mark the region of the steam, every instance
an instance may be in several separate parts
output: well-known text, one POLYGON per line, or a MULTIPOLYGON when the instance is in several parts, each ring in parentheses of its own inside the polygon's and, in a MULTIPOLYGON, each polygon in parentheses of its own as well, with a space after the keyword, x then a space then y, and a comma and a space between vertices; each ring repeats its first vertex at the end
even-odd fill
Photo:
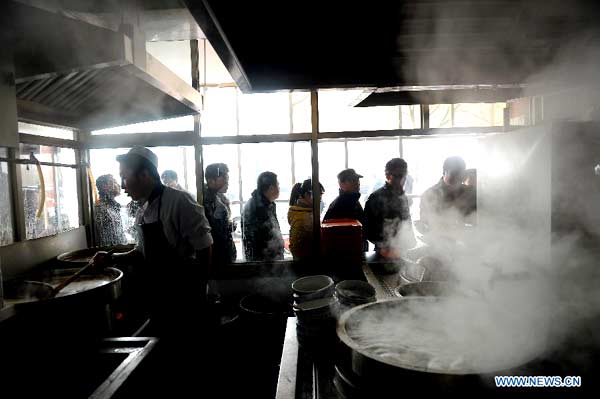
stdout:
MULTIPOLYGON (((572 333, 584 328, 589 320, 600 317, 600 268, 596 267, 599 239, 597 189, 589 189, 589 184, 596 184, 572 161, 584 156, 585 143, 553 150, 552 139, 557 137, 556 128, 549 123, 557 120, 584 121, 600 119, 600 80, 598 76, 600 48, 596 31, 583 31, 560 42, 560 48, 550 48, 543 61, 519 50, 519 39, 543 34, 535 24, 515 24, 516 32, 489 35, 486 45, 496 50, 504 48, 504 57, 495 59, 493 67, 465 50, 451 33, 455 30, 456 4, 450 2, 432 7, 414 7, 414 18, 431 21, 434 34, 430 36, 401 34, 398 38, 398 51, 407 57, 397 65, 399 74, 407 82, 422 84, 495 84, 483 80, 491 68, 504 77, 503 71, 515 71, 513 83, 525 84, 525 97, 543 96, 544 125, 489 138, 487 149, 490 163, 479 169, 478 224, 472 229, 447 222, 457 219, 453 210, 440 216, 443 229, 428 241, 430 254, 439 258, 449 267, 461 291, 478 292, 477 299, 440 301, 435 308, 425 309, 409 321, 399 313, 378 314, 364 321, 358 336, 368 345, 375 345, 377 341, 390 344, 383 350, 392 352, 400 346, 414 344, 414 348, 435 348, 464 358, 442 357, 441 364, 467 368, 470 360, 472 365, 491 364, 516 366, 530 356, 537 357, 560 351, 572 333), (570 218, 573 229, 555 229, 555 219, 570 218), (491 169, 494 158, 508 166, 502 175, 491 169), (581 187, 562 183, 570 179, 586 181, 581 187), (440 334, 418 334, 418 329, 424 326, 440 334), (557 183, 572 190, 566 193, 554 188, 557 183), (428 48, 428 52, 411 52, 415 48, 428 48), (560 166, 573 169, 570 174, 560 170, 560 166), (471 348, 486 348, 481 353, 471 348), (476 360, 483 353, 487 359, 476 360)), ((536 13, 523 3, 523 13, 530 18, 536 13)), ((390 236, 400 249, 406 245, 395 236, 390 236)), ((569 15, 583 11, 570 8, 569 15)), ((483 23, 480 15, 473 20, 483 23)), ((568 6, 577 7, 577 2, 568 6)))
POLYGON ((495 319, 500 312, 491 312, 488 304, 483 301, 476 301, 463 297, 451 297, 442 301, 409 299, 393 308, 383 319, 379 313, 370 313, 356 322, 349 335, 365 349, 387 361, 398 366, 443 373, 451 372, 459 374, 485 372, 507 369, 526 361, 537 355, 543 344, 542 340, 536 338, 534 329, 514 329, 514 325, 520 322, 518 314, 506 313, 502 320, 507 323, 497 324, 495 319), (376 332, 372 331, 371 326, 374 322, 381 327, 376 332), (519 351, 512 350, 515 346, 520 347, 519 351), (447 310, 452 310, 450 316, 447 310), (392 335, 386 331, 393 331, 392 335))

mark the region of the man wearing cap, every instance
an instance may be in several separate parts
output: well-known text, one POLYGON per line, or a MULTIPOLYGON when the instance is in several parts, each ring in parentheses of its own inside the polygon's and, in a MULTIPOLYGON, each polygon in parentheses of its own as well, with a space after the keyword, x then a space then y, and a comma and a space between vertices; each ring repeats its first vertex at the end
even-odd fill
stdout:
POLYGON ((204 188, 204 194, 203 201, 205 213, 211 227, 211 233, 214 241, 212 253, 214 265, 220 265, 233 263, 236 259, 237 253, 232 234, 235 229, 235 227, 231 219, 230 200, 225 195, 229 186, 229 170, 226 164, 222 163, 217 163, 206 166, 205 173, 206 184, 204 188))
POLYGON ((359 201, 360 195, 360 180, 363 176, 358 174, 354 169, 346 169, 338 173, 339 195, 330 205, 324 217, 324 220, 337 219, 354 219, 364 223, 364 211, 359 201))
POLYGON ((466 166, 465 161, 460 157, 455 156, 445 159, 443 166, 443 175, 438 183, 425 191, 421 198, 420 211, 420 219, 427 231, 453 228, 462 226, 469 221, 469 217, 473 216, 476 209, 476 196, 474 187, 463 184, 466 170, 466 166))
POLYGON ((98 264, 107 263, 111 257, 117 263, 136 257, 142 258, 143 262, 135 273, 141 279, 143 295, 148 304, 151 319, 158 335, 181 332, 181 322, 190 318, 184 309, 197 311, 198 305, 202 305, 206 294, 206 282, 209 272, 212 240, 209 224, 204 214, 203 208, 195 202, 189 193, 164 186, 158 173, 158 158, 151 150, 141 147, 133 147, 127 154, 119 155, 116 160, 120 163, 120 172, 122 187, 129 196, 141 205, 136 217, 136 228, 138 240, 136 247, 128 253, 111 255, 100 253, 95 256, 94 262, 98 264))
POLYGON ((375 246, 375 250, 378 257, 389 258, 397 258, 403 252, 413 247, 416 243, 412 228, 409 201, 404 191, 404 186, 408 172, 407 164, 402 158, 395 158, 386 163, 385 169, 386 182, 383 187, 373 192, 369 197, 365 206, 365 217, 367 237, 375 246))

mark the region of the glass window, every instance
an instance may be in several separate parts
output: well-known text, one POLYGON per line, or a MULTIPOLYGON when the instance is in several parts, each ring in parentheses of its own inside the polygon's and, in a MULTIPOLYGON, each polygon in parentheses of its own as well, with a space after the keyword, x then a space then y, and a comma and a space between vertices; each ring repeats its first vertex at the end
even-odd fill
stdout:
POLYGON ((311 147, 310 142, 296 142, 292 144, 294 152, 294 171, 295 183, 302 182, 307 179, 312 178, 312 168, 311 147))
POLYGON ((292 119, 292 133, 309 133, 312 131, 311 116, 311 105, 310 92, 292 92, 290 95, 292 119))
POLYGON ((160 61, 165 66, 190 85, 192 84, 191 73, 191 54, 190 41, 186 40, 181 41, 166 41, 146 42, 146 48, 147 52, 160 61))
POLYGON ((238 160, 238 144, 225 144, 223 145, 203 145, 204 168, 213 163, 225 163, 229 169, 229 187, 226 194, 230 201, 240 201, 239 193, 240 191, 238 160))
POLYGON ((421 128, 421 107, 418 105, 400 105, 400 129, 416 129, 421 128))
POLYGON ((398 129, 400 126, 400 114, 398 106, 358 107, 353 106, 364 94, 364 90, 319 90, 319 127, 321 132, 353 131, 370 130, 387 130, 398 129))
POLYGON ((499 126, 503 126, 503 110, 505 107, 505 103, 464 103, 462 104, 454 104, 454 121, 453 125, 456 127, 478 127, 499 126))
MULTIPOLYGON (((157 155, 159 162, 158 172, 162 175, 165 170, 173 170, 177 173, 178 179, 178 184, 195 198, 197 195, 196 187, 195 156, 194 148, 190 146, 188 147, 154 147, 150 149, 157 155)), ((100 175, 110 174, 120 182, 119 164, 116 160, 116 156, 127 152, 129 148, 118 148, 114 149, 94 149, 90 150, 90 162, 93 180, 97 179, 100 175)), ((134 215, 128 213, 128 205, 132 204, 131 198, 121 191, 121 194, 114 199, 121 205, 121 215, 126 236, 129 242, 134 242, 133 228, 134 222, 134 215)), ((95 187, 95 180, 92 185, 95 187)))
POLYGON ((41 162, 68 164, 73 165, 76 163, 75 150, 70 148, 56 147, 47 146, 31 144, 25 144, 21 143, 19 148, 20 152, 19 159, 30 159, 30 155, 32 154, 41 162))
POLYGON ((203 39, 199 41, 199 54, 200 58, 199 62, 200 68, 200 81, 202 84, 213 85, 234 84, 234 81, 226 67, 224 65, 214 49, 207 39, 203 39))
POLYGON ((242 195, 245 202, 250 198, 252 193, 256 188, 256 182, 259 174, 265 171, 270 171, 277 174, 280 187, 280 193, 279 200, 289 201, 292 184, 291 167, 291 143, 262 143, 256 144, 241 144, 242 195))
POLYGON ((503 126, 503 111, 507 103, 460 103, 458 104, 435 104, 430 106, 430 128, 463 127, 478 127, 503 126))
POLYGON ((319 179, 325 190, 323 197, 325 212, 331 203, 338 195, 338 184, 337 177, 338 173, 345 169, 346 159, 345 148, 345 144, 343 140, 336 141, 320 141, 319 144, 318 154, 319 158, 319 179))
POLYGON ((237 135, 238 128, 237 124, 236 103, 237 89, 234 87, 227 87, 223 88, 206 88, 204 94, 204 107, 200 115, 201 125, 201 135, 204 137, 227 136, 233 136, 237 135))
POLYGON ((44 184, 43 189, 36 165, 20 165, 21 171, 21 180, 24 202, 24 209, 27 239, 33 239, 57 234, 75 228, 79 226, 79 206, 76 175, 75 168, 63 167, 41 166, 44 184))
POLYGON ((0 158, 7 158, 8 156, 8 150, 5 148, 0 148, 0 158))
POLYGON ((204 108, 201 114, 202 132, 203 137, 245 135, 256 135, 302 133, 311 133, 310 93, 302 92, 287 92, 244 94, 234 87, 206 87, 204 94, 204 108))
POLYGON ((289 93, 285 92, 250 94, 245 94, 238 92, 239 134, 285 134, 290 133, 290 98, 289 93))
POLYGON ((133 133, 149 133, 170 132, 193 131, 194 127, 194 121, 193 116, 185 116, 181 117, 145 122, 121 126, 98 130, 92 131, 92 135, 124 134, 133 133))
POLYGON ((363 206, 371 193, 384 185, 385 181, 385 165, 390 159, 399 157, 399 143, 398 138, 391 138, 389 139, 374 139, 348 140, 348 168, 354 168, 359 174, 364 176, 361 180, 361 196, 360 201, 363 206))
MULTIPOLYGON (((7 245, 13 243, 14 236, 13 235, 13 225, 11 209, 10 191, 10 184, 8 170, 8 164, 5 162, 0 162, 0 246, 7 245)), ((0 157, 7 157, 6 149, 0 147, 0 157)))
POLYGON ((195 152, 193 146, 187 146, 185 147, 155 147, 151 149, 157 156, 159 160, 158 172, 162 175, 165 170, 171 170, 175 171, 178 177, 178 183, 183 189, 191 194, 195 199, 197 196, 195 162, 195 152), (189 168, 191 162, 194 166, 193 168, 189 168))
POLYGON ((24 122, 18 122, 18 127, 19 133, 31 134, 32 135, 51 137, 55 138, 73 140, 74 138, 74 131, 69 129, 63 128, 50 127, 42 125, 32 124, 24 122))
POLYGON ((452 127, 452 104, 434 104, 429 106, 429 126, 432 128, 447 128, 452 127))

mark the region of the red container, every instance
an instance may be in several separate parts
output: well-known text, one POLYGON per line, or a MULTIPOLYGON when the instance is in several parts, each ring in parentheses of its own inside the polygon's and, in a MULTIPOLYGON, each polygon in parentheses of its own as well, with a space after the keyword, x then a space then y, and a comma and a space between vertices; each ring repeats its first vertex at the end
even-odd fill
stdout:
POLYGON ((350 219, 330 219, 321 224, 321 232, 322 254, 326 257, 346 258, 355 259, 361 259, 362 255, 362 225, 358 220, 350 219))

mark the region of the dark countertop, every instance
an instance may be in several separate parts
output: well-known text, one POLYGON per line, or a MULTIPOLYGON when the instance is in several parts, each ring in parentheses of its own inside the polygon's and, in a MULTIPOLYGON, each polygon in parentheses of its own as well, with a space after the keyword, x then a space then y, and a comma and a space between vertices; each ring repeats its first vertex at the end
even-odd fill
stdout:
POLYGON ((317 360, 310 356, 308 352, 299 346, 296 334, 296 317, 290 317, 287 322, 284 345, 282 355, 276 394, 276 399, 338 399, 337 393, 333 384, 334 366, 332 360, 317 360))
POLYGON ((9 319, 13 317, 16 313, 14 306, 10 305, 9 305, 5 303, 4 307, 0 309, 0 322, 2 322, 9 319))

